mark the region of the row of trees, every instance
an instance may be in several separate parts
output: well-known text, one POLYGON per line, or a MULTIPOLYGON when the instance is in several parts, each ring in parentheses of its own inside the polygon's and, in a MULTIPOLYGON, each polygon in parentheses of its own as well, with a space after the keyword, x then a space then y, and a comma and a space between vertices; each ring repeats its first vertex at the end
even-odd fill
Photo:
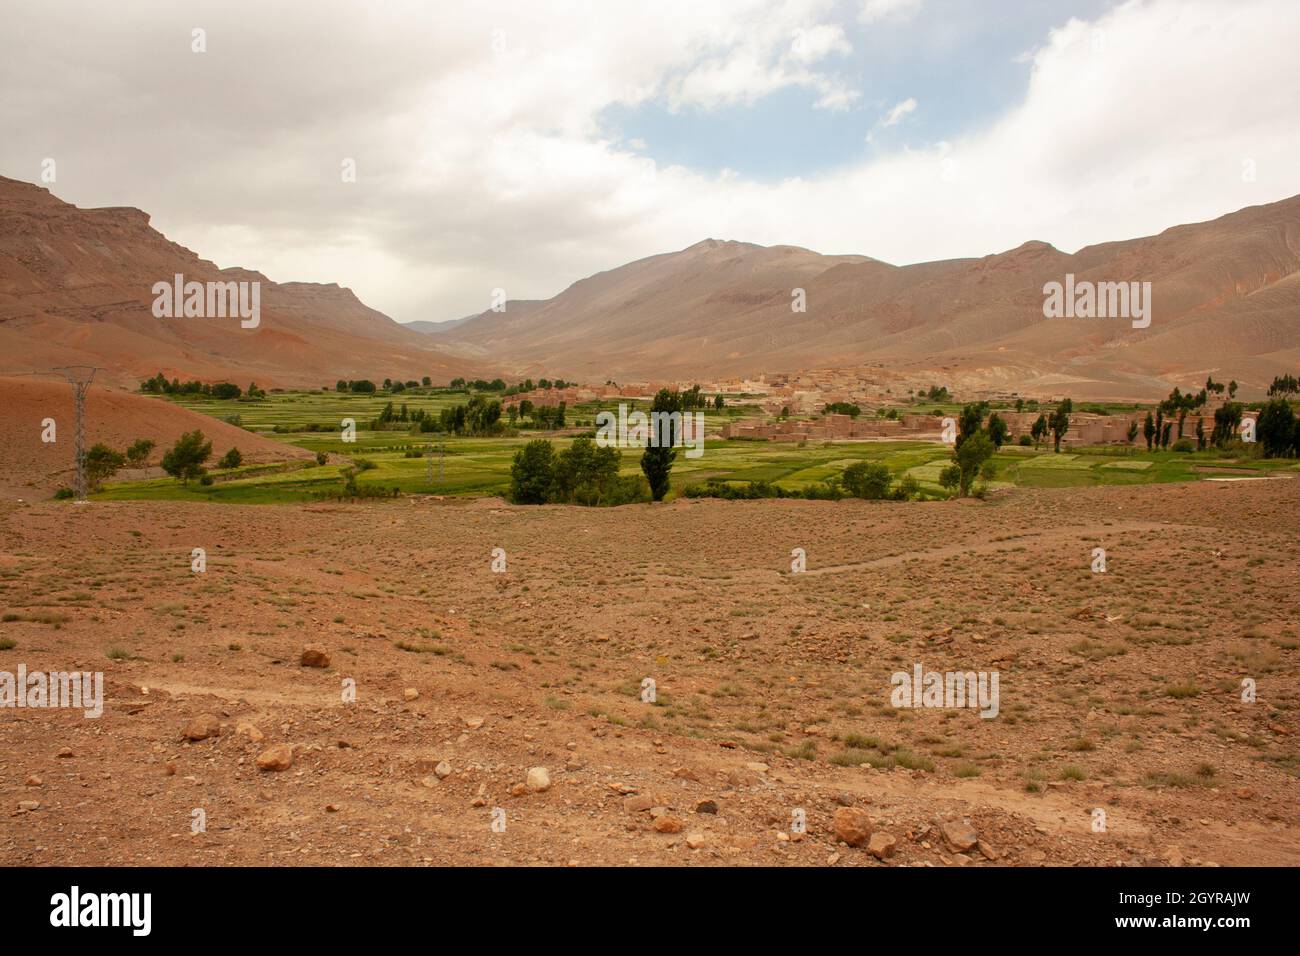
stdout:
POLYGON ((223 400, 232 400, 244 397, 252 399, 265 397, 266 392, 258 387, 255 382, 251 382, 246 392, 231 382, 204 383, 197 380, 182 382, 175 378, 168 380, 160 371, 153 377, 141 382, 139 388, 142 393, 155 394, 198 396, 210 397, 223 400))
MULTIPOLYGON (((121 453, 105 443, 97 443, 87 450, 85 461, 87 484, 91 491, 99 490, 103 483, 125 467, 139 468, 146 467, 156 444, 152 439, 136 439, 121 453)), ((175 444, 161 458, 160 465, 167 474, 185 483, 196 479, 209 481, 205 466, 212 454, 212 442, 206 439, 201 430, 195 430, 181 435, 175 444)), ((237 448, 232 448, 217 462, 217 467, 223 469, 237 468, 243 463, 242 455, 237 448)), ((59 497, 68 497, 71 493, 62 488, 59 497)))

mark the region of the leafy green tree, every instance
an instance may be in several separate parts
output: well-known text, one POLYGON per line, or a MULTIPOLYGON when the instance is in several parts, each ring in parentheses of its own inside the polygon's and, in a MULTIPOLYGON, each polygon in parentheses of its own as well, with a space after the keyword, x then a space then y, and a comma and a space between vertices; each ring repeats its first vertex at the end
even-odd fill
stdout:
POLYGON ((1263 406, 1256 425, 1256 437, 1262 446, 1264 458, 1289 457, 1293 452, 1296 427, 1296 418, 1288 402, 1281 398, 1275 398, 1263 406))
POLYGON ((994 413, 989 416, 987 424, 987 430, 990 438, 995 446, 999 448, 1007 441, 1009 434, 1009 429, 1005 421, 998 414, 994 413))
POLYGON ((218 467, 224 469, 229 469, 238 468, 242 463, 242 455, 237 448, 232 448, 218 461, 218 467))
POLYGON ((1054 441, 1054 451, 1059 453, 1062 439, 1068 431, 1071 422, 1070 415, 1073 410, 1072 400, 1066 397, 1056 408, 1049 419, 1049 423, 1054 441))
POLYGON ((212 441, 205 441, 202 431, 196 430, 182 434, 173 447, 162 458, 162 467, 169 474, 187 484, 189 480, 201 477, 206 472, 203 466, 212 454, 212 441))
POLYGON ((675 446, 680 438, 672 418, 666 428, 656 430, 654 413, 658 412, 667 415, 682 411, 681 395, 674 390, 662 389, 656 394, 651 407, 651 429, 657 433, 652 437, 659 439, 657 444, 653 442, 646 447, 641 460, 641 468, 649 484, 653 501, 662 501, 670 487, 670 474, 676 454, 675 446))
POLYGON ((1300 393, 1300 379, 1291 374, 1285 374, 1274 379, 1268 390, 1268 396, 1285 398, 1300 393))
POLYGON ((892 476, 889 469, 883 462, 861 461, 852 464, 845 468, 841 477, 841 482, 845 490, 854 497, 870 500, 881 500, 889 497, 892 476))
POLYGON ((1130 445, 1135 441, 1139 431, 1139 427, 1136 421, 1131 421, 1127 431, 1127 440, 1130 445))
POLYGON ((510 499, 519 504, 542 504, 547 501, 555 478, 555 455, 551 441, 535 438, 514 454, 511 469, 510 499))
POLYGON ((1237 431, 1241 424, 1243 408, 1241 403, 1227 402, 1216 410, 1213 418, 1215 422, 1210 441, 1218 448, 1223 448, 1236 437, 1237 431))
POLYGON ((980 431, 972 435, 958 448, 954 449, 954 460, 959 470, 959 494, 965 497, 969 492, 976 476, 980 474, 984 466, 992 457, 997 448, 985 432, 980 431))
POLYGON ((125 463, 126 459, 123 454, 115 451, 103 443, 96 443, 85 454, 85 472, 88 485, 91 490, 97 490, 103 481, 115 474, 125 463))
POLYGON ((1151 411, 1147 411, 1143 427, 1143 433, 1146 443, 1148 451, 1152 451, 1153 447, 1154 438, 1156 434, 1156 425, 1151 411))
POLYGON ((844 414, 856 419, 861 414, 861 410, 859 406, 855 404, 846 402, 835 402, 826 404, 823 410, 824 414, 844 414))
POLYGON ((1050 429, 1047 418, 1045 414, 1040 414, 1031 427, 1030 433, 1032 437, 1036 450, 1043 439, 1044 440, 1050 429))
POLYGON ((126 460, 133 467, 139 467, 146 463, 155 446, 155 441, 148 439, 137 439, 126 449, 126 460))
POLYGON ((587 501, 598 500, 600 491, 617 477, 621 456, 616 448, 599 446, 591 436, 582 436, 574 440, 569 447, 556 456, 553 477, 551 500, 568 502, 580 497, 587 501))
POLYGON ((967 404, 963 408, 958 421, 958 432, 955 443, 955 448, 959 449, 966 440, 981 429, 982 416, 980 406, 976 404, 967 404))

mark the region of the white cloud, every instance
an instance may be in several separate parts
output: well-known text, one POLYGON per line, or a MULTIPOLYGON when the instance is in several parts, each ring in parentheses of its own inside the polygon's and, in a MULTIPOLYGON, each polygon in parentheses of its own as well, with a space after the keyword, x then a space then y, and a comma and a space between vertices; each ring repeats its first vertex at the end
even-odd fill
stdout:
POLYGON ((898 103, 888 111, 886 115, 881 119, 879 125, 883 127, 890 127, 896 125, 907 115, 915 111, 918 102, 913 98, 909 98, 898 103))
POLYGON ((923 0, 863 0, 859 16, 860 21, 868 24, 884 20, 905 20, 915 15, 921 7, 923 0))
POLYGON ((655 100, 684 110, 748 103, 779 89, 806 88, 828 109, 851 104, 858 93, 828 68, 850 43, 823 0, 666 0, 658 4, 449 6, 433 16, 422 3, 368 7, 324 0, 309 5, 211 6, 199 17, 163 2, 125 18, 99 2, 51 8, 13 7, 0 40, 0 85, 16 94, 0 99, 0 174, 35 181, 44 156, 59 160, 56 194, 82 205, 135 205, 147 210, 167 236, 222 264, 259 268, 276 280, 337 281, 398 319, 444 319, 483 309, 494 286, 518 298, 548 296, 585 275, 712 236, 866 254, 897 262, 985 254, 1037 237, 1064 248, 1138 235, 1300 192, 1300 124, 1294 92, 1300 85, 1300 23, 1287 0, 1157 0, 1123 4, 1092 23, 1073 21, 1052 32, 1032 56, 1027 94, 995 123, 946 143, 876 155, 832 172, 773 183, 658 164, 602 127, 606 107, 655 100), (189 30, 198 22, 208 29, 208 54, 189 52, 189 30), (358 182, 340 183, 341 158, 357 158, 358 182), (493 30, 503 31, 504 53, 492 50, 493 30), (1242 181, 1246 159, 1255 163, 1256 180, 1242 181), (801 28, 807 47, 791 47, 801 28))

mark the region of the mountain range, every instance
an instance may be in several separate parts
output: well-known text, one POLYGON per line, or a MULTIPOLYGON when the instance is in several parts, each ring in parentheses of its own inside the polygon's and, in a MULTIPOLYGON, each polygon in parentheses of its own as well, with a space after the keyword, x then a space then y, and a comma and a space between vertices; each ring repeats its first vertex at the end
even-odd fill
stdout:
POLYGON ((438 334, 439 345, 463 355, 503 366, 513 375, 551 372, 581 379, 707 378, 879 364, 902 370, 940 369, 957 386, 1119 398, 1164 395, 1172 384, 1198 384, 1210 373, 1264 386, 1278 373, 1300 369, 1300 196, 1239 211, 1209 222, 1176 226, 1155 236, 1089 246, 1069 254, 1037 240, 991 256, 897 266, 863 256, 819 254, 808 249, 709 239, 677 252, 649 257, 577 282, 551 299, 484 313, 438 334), (1151 325, 1140 330, 1124 319, 1044 318, 1044 286, 1069 276, 1077 283, 1151 282, 1151 325), (807 311, 794 311, 799 288, 807 311))
POLYGON ((1068 254, 1038 240, 986 257, 895 265, 862 255, 824 255, 804 248, 707 239, 680 251, 651 256, 580 280, 550 299, 509 301, 504 309, 448 321, 399 324, 337 285, 272 282, 256 271, 218 267, 152 229, 147 213, 131 208, 79 209, 38 186, 0 176, 0 374, 30 373, 68 364, 99 365, 103 379, 128 384, 161 371, 170 377, 259 382, 263 386, 322 386, 344 378, 560 377, 590 382, 738 378, 766 373, 882 365, 907 373, 933 372, 935 380, 962 389, 1074 395, 1085 398, 1150 398, 1202 382, 1208 374, 1262 389, 1278 374, 1300 370, 1300 197, 1243 209, 1212 221, 1174 226, 1155 236, 1098 244, 1068 254), (256 328, 241 329, 237 319, 155 318, 152 285, 179 273, 189 281, 260 281, 262 316, 256 328), (1151 282, 1151 325, 1137 329, 1124 319, 1045 318, 1044 285, 1069 276, 1077 283, 1151 282))
POLYGON ((104 368, 97 381, 131 385, 158 372, 183 379, 255 381, 262 386, 332 386, 338 378, 429 377, 439 381, 480 372, 476 363, 451 356, 427 337, 364 305, 350 290, 335 285, 272 282, 260 273, 240 268, 222 269, 152 229, 148 214, 130 207, 82 209, 59 200, 44 188, 0 176, 0 374, 44 372, 57 365, 94 365, 104 368), (155 282, 171 282, 178 273, 188 282, 260 282, 261 316, 256 328, 242 328, 238 318, 157 318, 153 313, 155 282))

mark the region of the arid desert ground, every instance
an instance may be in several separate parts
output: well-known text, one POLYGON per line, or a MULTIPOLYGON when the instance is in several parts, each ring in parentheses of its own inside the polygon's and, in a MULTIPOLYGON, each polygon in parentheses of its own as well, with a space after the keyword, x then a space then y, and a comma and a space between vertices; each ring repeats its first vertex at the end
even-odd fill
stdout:
POLYGON ((249 506, 155 502, 5 503, 0 512, 0 669, 103 670, 107 705, 98 720, 64 710, 11 710, 0 724, 0 862, 10 865, 785 864, 879 866, 1300 864, 1300 754, 1296 745, 1300 639, 1300 481, 1272 480, 999 492, 980 502, 688 501, 598 509, 411 497, 383 503, 249 506), (924 668, 999 673, 1000 713, 892 706, 890 675, 924 668), (794 548, 807 552, 807 572, 790 573, 794 548), (1106 574, 1090 570, 1095 547, 1107 550, 1106 574), (206 549, 206 571, 191 570, 192 549, 206 549), (1255 681, 1256 701, 1242 701, 1244 680, 1255 681), (494 548, 504 549, 505 571, 493 571, 494 548))

